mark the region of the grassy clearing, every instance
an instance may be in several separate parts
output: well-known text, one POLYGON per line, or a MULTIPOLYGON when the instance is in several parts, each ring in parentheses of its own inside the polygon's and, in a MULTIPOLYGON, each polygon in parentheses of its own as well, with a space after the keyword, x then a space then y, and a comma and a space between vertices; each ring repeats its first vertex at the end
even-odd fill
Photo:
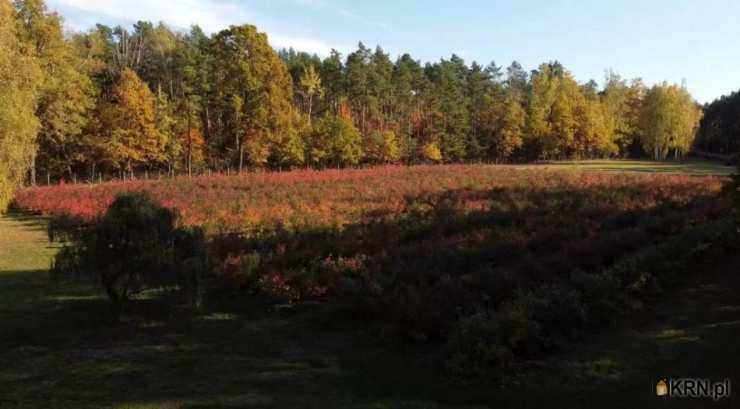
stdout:
POLYGON ((46 226, 43 220, 18 214, 0 218, 0 273, 10 270, 17 271, 35 271, 48 269, 51 257, 54 253, 54 249, 48 246, 48 239, 46 235, 46 226))
POLYGON ((572 161, 552 162, 531 166, 525 166, 522 168, 532 168, 569 169, 583 171, 630 172, 676 174, 686 174, 696 176, 727 176, 735 173, 735 168, 718 162, 690 159, 692 160, 670 161, 659 162, 650 160, 602 160, 572 161))

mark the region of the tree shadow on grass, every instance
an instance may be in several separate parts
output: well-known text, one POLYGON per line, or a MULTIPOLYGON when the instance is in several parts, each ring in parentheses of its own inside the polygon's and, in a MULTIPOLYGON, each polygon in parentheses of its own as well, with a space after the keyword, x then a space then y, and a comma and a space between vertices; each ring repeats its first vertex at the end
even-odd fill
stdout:
MULTIPOLYGON (((2 315, 3 329, 0 333, 0 390, 7 391, 0 399, 2 406, 47 407, 52 403, 58 407, 248 407, 365 407, 379 401, 404 402, 432 396, 444 402, 444 395, 437 392, 438 379, 426 372, 411 369, 414 360, 383 348, 363 331, 336 331, 317 324, 317 315, 323 315, 325 306, 317 304, 285 312, 257 302, 241 301, 235 305, 220 299, 206 300, 206 308, 198 315, 156 297, 137 301, 128 315, 128 321, 116 326, 109 325, 106 302, 90 288, 69 285, 55 288, 5 286, 4 290, 15 289, 45 291, 47 297, 17 308, 5 306, 2 315)), ((5 273, 2 280, 23 281, 29 272, 5 273)))
POLYGON ((41 216, 26 213, 17 211, 12 211, 8 213, 3 216, 18 225, 28 230, 35 232, 43 232, 44 234, 47 232, 46 223, 46 218, 41 216))

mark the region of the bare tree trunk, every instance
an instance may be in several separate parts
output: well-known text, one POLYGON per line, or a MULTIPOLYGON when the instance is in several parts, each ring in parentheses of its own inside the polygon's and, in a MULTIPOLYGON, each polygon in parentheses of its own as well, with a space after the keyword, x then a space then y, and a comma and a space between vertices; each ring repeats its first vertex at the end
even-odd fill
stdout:
POLYGON ((188 177, 192 179, 192 146, 191 123, 191 119, 189 102, 187 102, 188 112, 187 111, 188 118, 187 122, 188 142, 187 164, 188 172, 188 177))
POLYGON ((311 126, 312 116, 312 102, 313 94, 311 94, 309 95, 308 106, 308 125, 311 126))
POLYGON ((240 145, 239 150, 239 174, 241 174, 243 169, 244 154, 244 150, 243 145, 240 145))
POLYGON ((37 154, 35 151, 32 155, 31 159, 30 176, 30 184, 35 187, 37 183, 36 178, 36 158, 37 154))

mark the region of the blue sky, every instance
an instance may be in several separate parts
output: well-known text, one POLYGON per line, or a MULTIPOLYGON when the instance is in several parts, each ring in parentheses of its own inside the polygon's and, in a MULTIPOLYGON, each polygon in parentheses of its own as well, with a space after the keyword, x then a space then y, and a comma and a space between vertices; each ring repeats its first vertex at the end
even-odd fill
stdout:
POLYGON ((208 32, 215 32, 232 24, 251 23, 269 34, 272 45, 278 48, 291 46, 295 48, 324 55, 333 47, 346 54, 361 41, 370 46, 380 45, 394 56, 406 52, 423 61, 435 61, 455 53, 469 62, 475 60, 484 64, 494 61, 505 66, 517 59, 528 71, 545 61, 559 59, 582 83, 592 79, 602 82, 606 70, 612 69, 627 78, 642 77, 647 84, 665 81, 679 83, 685 78, 689 89, 699 102, 706 102, 740 88, 740 0, 599 0, 529 0, 520 2, 493 0, 369 0, 365 1, 329 0, 47 0, 50 8, 59 11, 65 18, 69 29, 83 30, 99 22, 110 24, 129 24, 140 19, 166 22, 174 28, 186 28, 193 23, 199 24, 208 32))

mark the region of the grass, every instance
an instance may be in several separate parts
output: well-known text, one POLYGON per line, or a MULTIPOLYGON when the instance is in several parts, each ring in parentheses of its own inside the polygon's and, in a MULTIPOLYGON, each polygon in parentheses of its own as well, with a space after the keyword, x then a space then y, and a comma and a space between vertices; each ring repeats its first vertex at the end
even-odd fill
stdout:
POLYGON ((46 236, 46 226, 41 219, 15 214, 11 216, 0 218, 0 273, 10 270, 19 271, 35 271, 48 269, 51 257, 54 253, 54 249, 48 246, 48 240, 46 236))
MULTIPOLYGON (((558 169, 569 169, 585 171, 628 172, 653 173, 680 174, 685 174, 697 176, 727 176, 735 173, 735 168, 731 166, 727 166, 719 162, 708 161, 695 159, 689 159, 685 160, 674 161, 630 160, 603 160, 569 161, 550 162, 542 164, 535 165, 535 167, 542 167, 558 169)), ((525 168, 531 168, 534 166, 525 166, 525 168)))
POLYGON ((42 269, 53 251, 46 246, 44 220, 13 216, 1 218, 2 244, 12 244, 12 250, 4 245, 0 281, 0 383, 0 408, 45 408, 52 404, 58 408, 168 408, 297 407, 308 408, 461 407, 450 402, 434 373, 399 350, 387 349, 363 331, 334 327, 327 322, 325 305, 309 304, 294 308, 273 308, 255 303, 234 302, 217 294, 205 299, 205 310, 195 316, 155 300, 140 301, 132 315, 147 319, 130 321, 116 327, 107 325, 106 304, 95 289, 84 285, 52 285, 42 269))
MULTIPOLYGON (((148 319, 115 327, 106 325, 104 302, 93 289, 83 286, 50 286, 43 272, 31 270, 42 265, 35 257, 11 257, 6 251, 0 276, 0 373, 0 408, 125 408, 489 408, 592 407, 619 408, 652 407, 659 403, 672 408, 731 408, 739 401, 657 401, 651 392, 655 380, 669 375, 740 379, 740 371, 734 358, 740 355, 740 308, 736 295, 740 289, 739 260, 701 266, 703 274, 652 309, 629 316, 623 325, 591 338, 546 361, 527 363, 510 374, 504 388, 498 383, 459 385, 437 375, 423 355, 388 345, 360 330, 332 326, 322 304, 273 309, 260 305, 245 305, 214 294, 206 300, 206 308, 199 317, 153 302, 140 304, 148 319)), ((13 217, 0 219, 5 244, 11 236, 15 250, 48 256, 51 251, 44 243, 43 220, 13 217)))

